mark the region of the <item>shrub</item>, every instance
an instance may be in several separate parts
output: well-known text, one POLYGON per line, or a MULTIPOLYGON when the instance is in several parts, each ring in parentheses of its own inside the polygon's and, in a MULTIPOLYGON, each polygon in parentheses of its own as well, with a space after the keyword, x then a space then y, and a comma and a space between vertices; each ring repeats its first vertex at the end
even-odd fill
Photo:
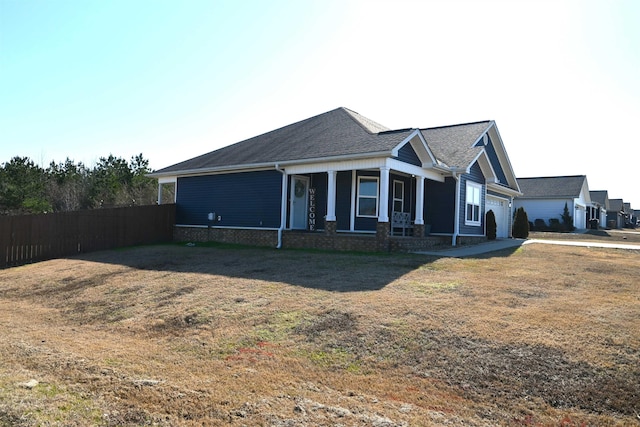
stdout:
POLYGON ((486 222, 486 231, 488 240, 495 240, 497 236, 497 225, 494 212, 490 209, 486 214, 485 220, 486 222))
POLYGON ((564 231, 574 231, 575 229, 573 222, 573 218, 570 213, 568 207, 567 203, 565 202, 563 213, 561 216, 564 231))
POLYGON ((526 212, 523 207, 519 207, 516 212, 513 227, 513 236, 517 238, 527 238, 529 234, 529 223, 528 218, 526 212))
POLYGON ((550 231, 555 232, 560 232, 562 229, 562 227, 560 223, 560 220, 556 218, 551 218, 550 220, 549 218, 549 223, 550 231))
POLYGON ((544 219, 535 219, 534 224, 534 229, 537 231, 547 231, 547 225, 544 219))

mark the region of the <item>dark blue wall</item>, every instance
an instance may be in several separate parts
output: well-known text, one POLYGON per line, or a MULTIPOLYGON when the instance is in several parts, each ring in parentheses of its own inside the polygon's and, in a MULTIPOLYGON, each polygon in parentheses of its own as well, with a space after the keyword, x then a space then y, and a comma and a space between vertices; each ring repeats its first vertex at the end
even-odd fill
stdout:
POLYGON ((478 163, 476 161, 470 169, 470 173, 462 175, 460 178, 460 209, 458 214, 459 216, 459 230, 460 234, 483 235, 484 233, 484 226, 485 192, 481 191, 481 203, 480 210, 481 226, 471 226, 465 225, 466 205, 466 184, 468 181, 476 183, 484 186, 485 178, 478 163))
POLYGON ((398 156, 398 160, 407 163, 418 166, 423 165, 410 143, 407 143, 399 149, 398 156))
POLYGON ((456 190, 455 186, 456 180, 448 176, 443 183, 429 180, 425 180, 424 191, 424 199, 425 203, 424 212, 424 216, 425 224, 431 224, 431 233, 453 233, 454 227, 453 221, 455 214, 455 194, 456 190))
MULTIPOLYGON (((356 212, 354 227, 355 231, 376 231, 377 225, 377 218, 358 217, 356 212)), ((379 177, 380 176, 379 172, 371 171, 356 171, 356 196, 357 194, 357 187, 358 177, 362 176, 366 176, 379 177)), ((383 208, 379 206, 379 210, 383 208)), ((357 207, 357 200, 356 205, 357 207)))
POLYGON ((337 223, 336 225, 338 230, 350 230, 350 224, 352 176, 352 171, 338 171, 336 178, 336 219, 337 223))
POLYGON ((282 174, 276 170, 178 178, 177 184, 176 217, 176 223, 184 225, 209 225, 207 218, 208 212, 215 212, 217 216, 221 216, 221 221, 212 225, 227 226, 252 227, 265 227, 276 228, 280 226, 282 174))
POLYGON ((491 164, 501 184, 508 185, 506 175, 499 160, 493 143, 489 137, 489 142, 486 147, 486 151, 489 158, 491 164))
POLYGON ((327 173, 316 173, 310 175, 310 187, 316 188, 316 229, 324 229, 324 223, 327 212, 327 203, 328 181, 327 173))

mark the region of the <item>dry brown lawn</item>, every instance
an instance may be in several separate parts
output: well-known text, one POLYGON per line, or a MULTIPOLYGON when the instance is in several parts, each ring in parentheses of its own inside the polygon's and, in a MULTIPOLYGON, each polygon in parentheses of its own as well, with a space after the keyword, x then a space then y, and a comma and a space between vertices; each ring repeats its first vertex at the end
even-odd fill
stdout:
POLYGON ((353 254, 228 247, 151 246, 96 253, 0 271, 0 425, 23 426, 153 425, 166 426, 240 425, 255 426, 419 426, 442 425, 487 426, 638 426, 640 422, 640 254, 636 251, 539 245, 532 245, 470 259, 452 259, 411 255, 353 254))

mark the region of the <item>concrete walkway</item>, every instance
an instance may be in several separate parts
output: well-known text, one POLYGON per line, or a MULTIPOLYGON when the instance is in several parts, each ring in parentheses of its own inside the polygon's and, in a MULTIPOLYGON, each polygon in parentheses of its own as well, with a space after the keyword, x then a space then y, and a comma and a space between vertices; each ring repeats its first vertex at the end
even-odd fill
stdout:
POLYGON ((588 247, 610 248, 640 250, 640 245, 634 244, 618 244, 602 242, 568 240, 524 239, 498 239, 493 241, 489 241, 475 245, 461 246, 445 249, 433 251, 419 251, 414 253, 443 257, 450 257, 461 258, 479 255, 512 248, 515 249, 523 245, 536 243, 588 247))

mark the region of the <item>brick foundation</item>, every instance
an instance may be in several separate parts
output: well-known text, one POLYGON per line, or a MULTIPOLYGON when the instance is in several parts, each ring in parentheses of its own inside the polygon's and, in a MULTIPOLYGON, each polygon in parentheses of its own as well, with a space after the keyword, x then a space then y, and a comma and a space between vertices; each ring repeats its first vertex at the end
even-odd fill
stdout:
POLYGON ((336 234, 337 226, 337 222, 335 221, 325 221, 325 234, 330 235, 334 235, 336 234))
POLYGON ((216 242, 259 246, 276 247, 278 243, 278 230, 245 229, 210 228, 192 227, 174 227, 173 240, 179 242, 216 242))
MULTIPOLYGON (((282 242, 282 248, 316 249, 323 250, 369 252, 411 252, 451 246, 451 236, 436 236, 420 237, 412 236, 402 237, 389 235, 389 223, 378 223, 376 234, 340 233, 329 234, 327 230, 312 232, 307 231, 287 230, 283 231, 282 242)), ((216 242, 268 247, 276 247, 278 243, 278 230, 242 229, 187 227, 174 227, 173 240, 177 242, 216 242)), ((483 237, 458 237, 458 245, 471 244, 487 239, 483 237)))

